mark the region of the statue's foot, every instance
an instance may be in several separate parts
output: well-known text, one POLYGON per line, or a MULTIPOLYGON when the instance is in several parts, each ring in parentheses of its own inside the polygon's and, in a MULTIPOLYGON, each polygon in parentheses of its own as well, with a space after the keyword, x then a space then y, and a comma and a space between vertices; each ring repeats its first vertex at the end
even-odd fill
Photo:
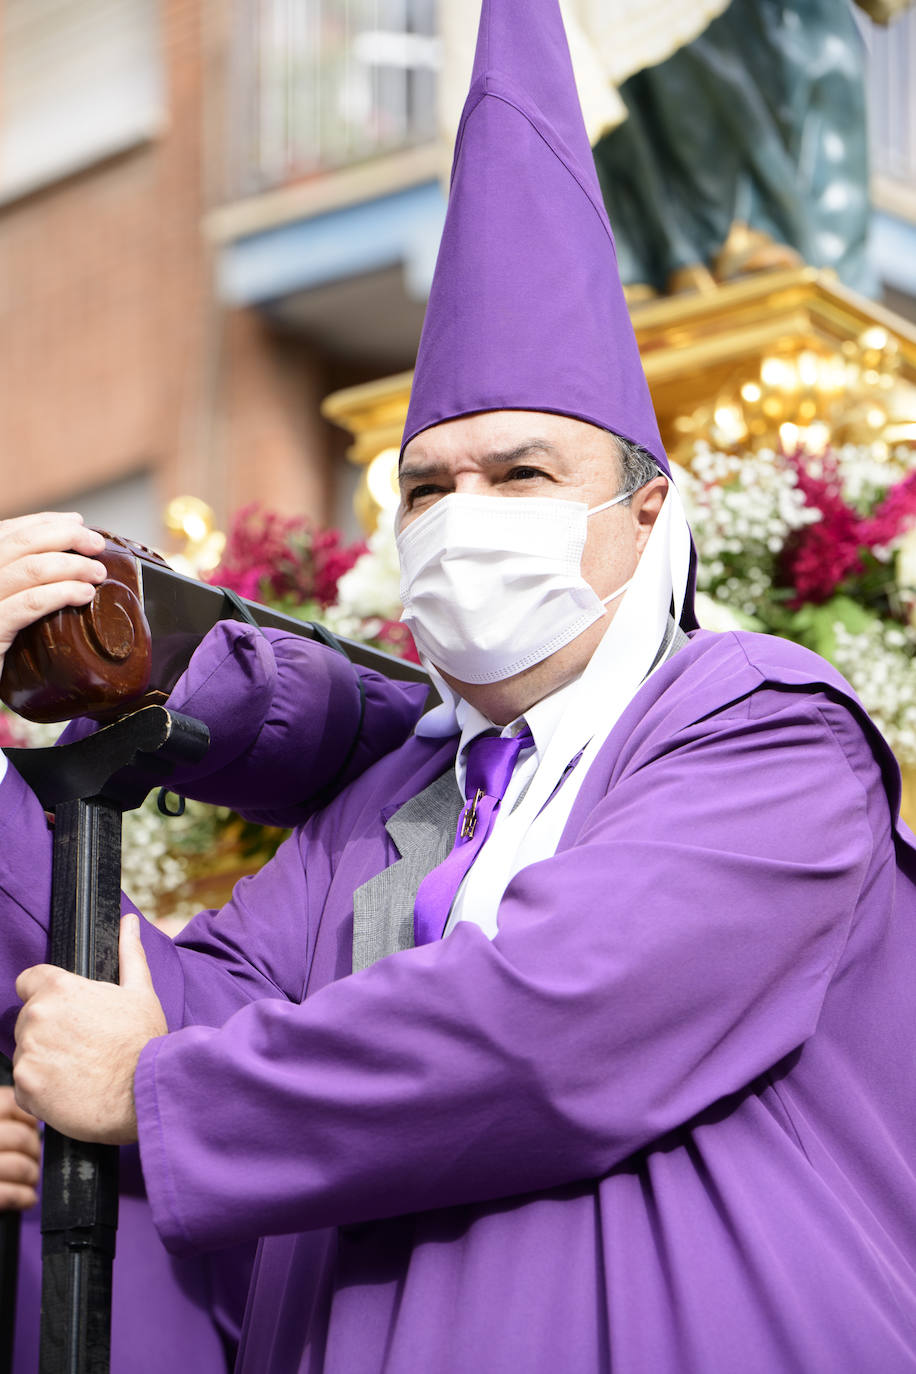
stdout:
POLYGON ((725 243, 713 262, 712 271, 715 278, 720 284, 737 278, 761 272, 794 268, 803 265, 803 260, 798 252, 788 245, 776 241, 763 231, 750 228, 745 222, 735 221, 732 225, 725 243))
POLYGON ((669 275, 667 283, 667 294, 675 295, 693 292, 708 293, 716 290, 716 282, 706 266, 700 262, 696 262, 677 269, 669 275))
POLYGON ((633 308, 657 299, 658 293, 655 288, 647 283, 637 282, 623 285, 624 295, 628 307, 633 308))

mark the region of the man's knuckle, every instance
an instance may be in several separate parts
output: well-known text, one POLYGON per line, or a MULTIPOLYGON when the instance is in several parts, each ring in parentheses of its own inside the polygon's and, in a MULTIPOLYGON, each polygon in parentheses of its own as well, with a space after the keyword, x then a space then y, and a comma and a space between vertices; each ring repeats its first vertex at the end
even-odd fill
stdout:
POLYGON ((19 1138, 18 1131, 19 1123, 7 1120, 0 1123, 0 1153, 6 1150, 16 1148, 19 1138))
POLYGON ((23 608, 28 614, 33 615, 41 614, 44 608, 44 600, 41 588, 32 586, 25 589, 21 594, 21 603, 23 608))
POLYGON ((37 1127, 22 1122, 10 1123, 15 1128, 15 1132, 6 1148, 14 1149, 24 1156, 37 1154, 39 1146, 39 1135, 37 1127))
POLYGON ((26 550, 32 547, 32 532, 29 526, 14 521, 8 523, 6 536, 16 549, 26 550))
POLYGON ((15 1151, 0 1152, 0 1182, 7 1185, 19 1185, 32 1186, 37 1180, 37 1167, 34 1160, 22 1153, 15 1151))
POLYGON ((48 1009, 47 994, 58 995, 66 985, 68 975, 65 971, 51 965, 40 965, 30 972, 29 984, 30 994, 29 1006, 32 1011, 40 1011, 41 1015, 45 1015, 48 1009))
POLYGON ((20 1211, 31 1207, 37 1200, 35 1191, 33 1187, 17 1183, 4 1184, 0 1181, 0 1210, 13 1210, 20 1211))
POLYGON ((38 1090, 40 1085, 40 1076, 33 1062, 32 1056, 27 1053, 18 1058, 16 1069, 16 1096, 18 1104, 23 1110, 31 1112, 35 1094, 38 1090))
POLYGON ((19 571, 21 576, 30 587, 40 585, 44 580, 44 566, 41 556, 31 551, 20 560, 19 571))
POLYGON ((17 1035, 21 1038, 23 1032, 29 1033, 36 1024, 40 1023, 44 1016, 44 1005, 37 989, 32 989, 20 1014, 17 1026, 17 1035))

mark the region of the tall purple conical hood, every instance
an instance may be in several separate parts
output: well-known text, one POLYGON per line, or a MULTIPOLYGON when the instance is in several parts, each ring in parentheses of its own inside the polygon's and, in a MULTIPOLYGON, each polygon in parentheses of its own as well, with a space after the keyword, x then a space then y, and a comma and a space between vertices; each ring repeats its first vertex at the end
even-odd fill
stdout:
POLYGON ((580 108, 558 0, 483 0, 474 71, 457 138, 448 211, 422 334, 403 442, 439 422, 474 412, 498 409, 527 409, 554 412, 588 421, 643 445, 669 471, 618 275, 615 251, 580 108))

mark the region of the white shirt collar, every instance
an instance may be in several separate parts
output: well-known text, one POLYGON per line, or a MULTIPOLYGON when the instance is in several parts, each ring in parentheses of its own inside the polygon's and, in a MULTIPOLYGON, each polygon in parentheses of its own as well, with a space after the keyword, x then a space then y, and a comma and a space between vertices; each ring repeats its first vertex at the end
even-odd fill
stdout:
POLYGON ((544 757, 549 743, 573 696, 579 679, 575 679, 533 705, 521 716, 502 728, 497 726, 475 707, 462 698, 456 698, 455 712, 460 733, 458 752, 456 758, 456 774, 459 786, 463 793, 466 765, 466 747, 479 735, 488 731, 498 730, 502 736, 513 736, 526 726, 533 736, 535 752, 534 757, 539 761, 544 757))

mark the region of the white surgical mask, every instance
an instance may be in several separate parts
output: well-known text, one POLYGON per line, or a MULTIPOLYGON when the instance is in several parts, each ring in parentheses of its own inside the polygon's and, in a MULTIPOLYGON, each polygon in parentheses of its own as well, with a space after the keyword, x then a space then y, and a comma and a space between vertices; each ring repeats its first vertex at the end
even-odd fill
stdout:
POLYGON ((575 639, 604 614, 604 605, 624 593, 629 581, 602 600, 581 576, 581 563, 589 516, 624 501, 632 493, 627 492, 590 509, 583 503, 550 498, 511 498, 452 493, 440 499, 396 537, 401 566, 402 620, 409 626, 422 657, 462 682, 479 684, 504 680, 544 659, 575 639))

